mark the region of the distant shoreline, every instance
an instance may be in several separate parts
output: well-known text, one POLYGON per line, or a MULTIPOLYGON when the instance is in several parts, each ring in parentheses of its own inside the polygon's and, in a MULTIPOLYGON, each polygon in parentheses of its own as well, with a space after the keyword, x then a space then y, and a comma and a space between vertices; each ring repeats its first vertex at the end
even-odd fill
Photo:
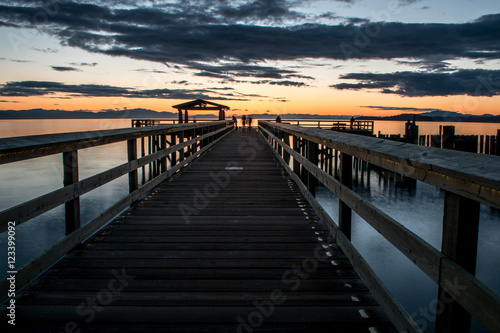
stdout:
MULTIPOLYGON (((88 119, 169 119, 178 120, 178 113, 174 112, 162 111, 162 112, 146 109, 107 110, 96 112, 81 110, 72 111, 60 110, 31 109, 29 110, 0 110, 0 120, 34 120, 79 119, 83 120, 88 119)), ((432 122, 466 122, 489 123, 500 123, 500 115, 481 115, 479 116, 454 112, 430 112, 432 113, 412 114, 404 114, 380 117, 376 116, 354 116, 357 121, 405 121, 432 122)), ((301 114, 269 114, 245 114, 246 117, 251 117, 255 119, 265 119, 274 120, 279 115, 282 120, 292 119, 317 121, 320 120, 350 120, 352 115, 323 115, 301 114)), ((218 119, 217 115, 209 114, 193 113, 189 115, 191 119, 201 118, 202 119, 218 119)), ((231 116, 231 110, 226 115, 228 120, 231 116)))

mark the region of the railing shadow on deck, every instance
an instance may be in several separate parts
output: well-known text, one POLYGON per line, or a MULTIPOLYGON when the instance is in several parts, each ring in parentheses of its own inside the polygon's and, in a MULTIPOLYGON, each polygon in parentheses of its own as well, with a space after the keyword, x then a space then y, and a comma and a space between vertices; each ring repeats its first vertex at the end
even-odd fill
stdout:
POLYGON ((370 267, 351 242, 351 211, 355 212, 375 229, 438 285, 437 299, 442 309, 436 317, 436 332, 468 332, 472 316, 491 332, 500 332, 500 297, 475 277, 479 221, 479 207, 481 203, 500 209, 500 180, 499 157, 435 149, 357 135, 264 121, 259 121, 259 129, 285 168, 296 182, 304 195, 329 227, 337 242, 400 332, 422 332, 419 327, 370 267), (438 250, 352 190, 352 164, 353 157, 394 172, 435 186, 445 190, 443 220, 442 249, 438 250), (338 226, 315 199, 315 186, 320 182, 339 199, 338 226), (319 153, 330 157, 328 162, 317 163, 319 153))
MULTIPOLYGON (((216 121, 207 123, 194 123, 99 131, 93 131, 8 138, 0 139, 0 164, 13 163, 54 154, 62 154, 62 159, 64 174, 64 187, 0 212, 0 232, 6 231, 10 222, 15 222, 17 226, 61 205, 65 204, 66 237, 49 249, 16 271, 16 286, 20 287, 28 283, 35 277, 53 264, 73 248, 89 237, 143 196, 213 146, 233 130, 233 121, 216 121), (82 180, 78 180, 78 150, 105 145, 119 142, 127 142, 128 162, 82 180), (129 179, 129 194, 121 200, 84 225, 80 227, 80 196, 127 174, 129 179), (140 186, 137 170, 148 165, 152 166, 153 171, 151 179, 140 186), (148 140, 151 149, 144 150, 144 140, 148 140)), ((9 282, 5 279, 0 282, 1 301, 8 295, 9 282)))

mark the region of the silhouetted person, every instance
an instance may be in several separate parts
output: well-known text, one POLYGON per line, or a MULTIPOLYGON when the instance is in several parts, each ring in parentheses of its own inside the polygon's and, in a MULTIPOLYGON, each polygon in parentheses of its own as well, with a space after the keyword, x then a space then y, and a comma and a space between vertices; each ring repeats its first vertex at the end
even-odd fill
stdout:
POLYGON ((276 118, 276 122, 279 123, 281 123, 281 117, 278 115, 276 118))
POLYGON ((245 127, 246 125, 246 117, 244 114, 241 119, 242 119, 242 127, 245 127))
POLYGON ((232 119, 234 122, 234 126, 237 130, 238 129, 237 122, 237 120, 235 116, 233 114, 232 119))
POLYGON ((248 123, 249 127, 252 127, 252 119, 249 115, 248 119, 248 123))
POLYGON ((350 128, 353 129, 354 125, 354 124, 355 119, 353 115, 350 120, 350 128))

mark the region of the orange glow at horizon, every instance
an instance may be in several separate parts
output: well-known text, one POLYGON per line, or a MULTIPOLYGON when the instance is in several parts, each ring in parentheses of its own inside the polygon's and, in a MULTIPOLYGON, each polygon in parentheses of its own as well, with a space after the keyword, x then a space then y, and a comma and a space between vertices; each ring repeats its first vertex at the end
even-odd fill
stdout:
MULTIPOLYGON (((405 113, 422 113, 428 111, 424 109, 438 109, 476 115, 491 114, 500 115, 499 96, 491 97, 485 97, 463 96, 404 98, 398 96, 369 92, 352 91, 341 92, 330 89, 310 88, 303 88, 300 92, 285 102, 260 98, 247 101, 219 100, 215 99, 211 101, 228 105, 231 109, 226 115, 239 114, 299 114, 389 116, 405 113), (363 107, 365 106, 403 108, 387 110, 363 107), (414 108, 417 110, 404 110, 404 108, 414 108)), ((141 108, 158 111, 177 112, 172 106, 187 100, 161 99, 146 99, 115 97, 71 97, 67 99, 53 98, 45 97, 26 97, 4 98, 0 106, 0 110, 17 110, 40 109, 53 110, 57 109, 70 111, 85 110, 96 112, 103 110, 117 110, 141 108)))

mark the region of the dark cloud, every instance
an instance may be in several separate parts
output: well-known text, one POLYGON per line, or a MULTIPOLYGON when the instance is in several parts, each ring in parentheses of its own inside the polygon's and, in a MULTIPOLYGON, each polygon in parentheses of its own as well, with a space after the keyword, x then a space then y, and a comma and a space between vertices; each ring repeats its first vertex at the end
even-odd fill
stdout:
POLYGON ((250 83, 255 84, 267 84, 284 86, 288 86, 301 87, 308 86, 307 84, 303 82, 286 80, 278 81, 262 80, 260 81, 250 81, 250 83))
POLYGON ((160 70, 148 69, 137 69, 133 71, 135 71, 149 73, 159 74, 163 74, 168 73, 168 72, 160 70))
POLYGON ((246 2, 236 7, 232 7, 227 5, 221 8, 221 14, 227 19, 231 19, 239 21, 247 21, 252 22, 256 20, 269 21, 276 21, 280 22, 286 19, 292 19, 292 20, 304 18, 306 15, 290 10, 290 1, 282 0, 255 0, 257 1, 246 2))
POLYGON ((382 74, 372 73, 352 73, 341 76, 340 78, 359 81, 356 83, 342 83, 330 86, 337 89, 349 89, 353 90, 368 89, 380 89, 380 92, 388 94, 395 94, 409 97, 432 96, 466 95, 477 96, 494 96, 500 94, 500 70, 487 70, 477 69, 471 70, 467 69, 450 73, 414 72, 399 72, 382 74))
POLYGON ((273 79, 296 78, 302 78, 313 79, 312 77, 300 75, 297 71, 268 66, 252 65, 242 63, 222 65, 212 65, 197 63, 192 63, 187 67, 191 69, 200 70, 194 75, 227 79, 232 79, 235 77, 243 77, 266 78, 273 79))
POLYGON ((99 63, 94 62, 92 63, 88 63, 84 62, 76 63, 72 62, 71 64, 70 62, 70 65, 77 66, 83 66, 94 67, 99 63))
POLYGON ((421 1, 423 0, 399 0, 399 3, 403 5, 408 5, 420 2, 421 1))
POLYGON ((32 61, 25 60, 19 59, 8 59, 13 62, 24 63, 31 63, 32 61))
MULTIPOLYGON (((45 11, 41 1, 0 1, 0 18, 4 23, 41 28, 59 38, 62 44, 112 56, 120 56, 163 63, 188 64, 195 62, 213 62, 225 60, 247 63, 265 60, 292 60, 306 58, 350 59, 400 59, 407 58, 420 59, 438 55, 444 60, 460 58, 485 59, 500 59, 499 29, 500 23, 500 14, 484 16, 476 21, 458 24, 413 24, 394 22, 368 23, 359 21, 360 26, 346 25, 300 24, 274 25, 254 24, 268 18, 273 20, 298 19, 300 15, 291 9, 302 1, 256 1, 244 3, 219 0, 203 1, 182 1, 150 7, 125 6, 123 0, 120 7, 101 1, 91 4, 68 1, 59 4, 59 10, 50 15, 40 16, 45 11)), ((415 1, 402 1, 407 4, 415 1)))
POLYGON ((11 23, 7 23, 2 21, 0 21, 0 27, 19 27, 16 25, 11 23))
POLYGON ((33 50, 45 53, 50 53, 55 54, 59 52, 59 50, 50 48, 43 49, 37 48, 32 48, 32 50, 33 50))
POLYGON ((447 72, 456 70, 450 63, 437 58, 430 57, 432 58, 426 58, 421 60, 413 61, 408 61, 398 60, 397 63, 400 64, 409 65, 413 67, 416 67, 422 70, 436 72, 447 72))
POLYGON ((58 66, 51 66, 52 69, 56 71, 62 72, 73 71, 80 71, 79 69, 74 67, 58 66))
POLYGON ((137 98, 179 99, 195 99, 230 100, 248 100, 239 98, 227 98, 214 91, 206 89, 157 89, 139 90, 131 88, 105 85, 86 84, 72 85, 57 82, 37 81, 22 81, 18 82, 9 82, 0 86, 0 96, 18 97, 41 96, 52 95, 57 93, 61 93, 76 97, 114 97, 137 98))
POLYGON ((317 17, 319 19, 325 19, 339 21, 344 23, 353 25, 358 24, 368 23, 369 21, 368 19, 353 17, 345 17, 334 14, 336 13, 331 12, 327 12, 322 14, 317 17))

